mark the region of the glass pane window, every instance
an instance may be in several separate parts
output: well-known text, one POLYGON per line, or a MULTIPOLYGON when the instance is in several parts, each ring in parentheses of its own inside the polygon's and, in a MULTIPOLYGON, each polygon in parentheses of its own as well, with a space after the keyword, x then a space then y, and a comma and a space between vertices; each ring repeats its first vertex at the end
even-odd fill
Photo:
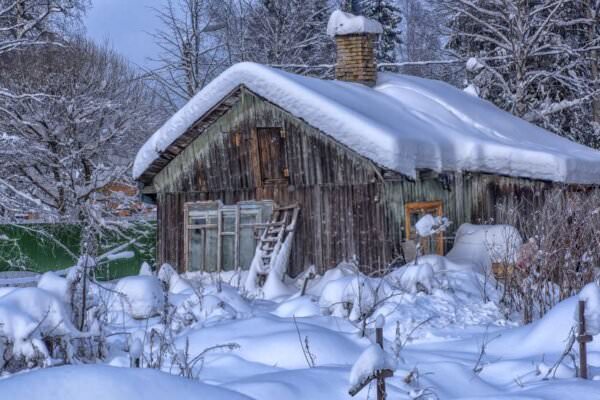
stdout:
POLYGON ((252 261, 257 244, 257 235, 264 223, 268 222, 272 213, 273 201, 247 201, 232 205, 224 205, 219 202, 186 203, 185 207, 187 218, 186 234, 187 256, 187 269, 191 271, 205 271, 209 272, 233 270, 239 268, 247 269, 252 261))

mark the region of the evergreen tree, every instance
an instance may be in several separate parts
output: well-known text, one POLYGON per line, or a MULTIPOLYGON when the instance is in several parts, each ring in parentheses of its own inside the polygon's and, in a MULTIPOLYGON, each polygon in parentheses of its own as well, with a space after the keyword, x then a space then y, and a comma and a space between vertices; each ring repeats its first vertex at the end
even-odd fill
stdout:
POLYGON ((383 32, 380 36, 376 50, 376 58, 378 63, 393 63, 397 61, 397 52, 401 42, 401 37, 400 24, 402 20, 401 11, 394 0, 360 0, 360 13, 366 17, 370 18, 379 22, 383 28, 383 32))

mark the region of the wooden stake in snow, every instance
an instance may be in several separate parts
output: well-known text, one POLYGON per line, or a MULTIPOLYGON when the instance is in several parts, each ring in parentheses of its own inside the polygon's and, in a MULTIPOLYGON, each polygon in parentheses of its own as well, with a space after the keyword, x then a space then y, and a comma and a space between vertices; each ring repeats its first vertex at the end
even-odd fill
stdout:
MULTIPOLYGON (((384 370, 377 374, 377 400, 384 400, 386 397, 385 378, 383 375, 384 370)), ((376 343, 381 347, 382 351, 384 346, 383 337, 383 316, 378 316, 376 323, 376 343)))
POLYGON ((588 379, 587 362, 587 354, 586 343, 593 341, 593 336, 586 334, 585 315, 585 300, 580 300, 578 304, 578 333, 577 340, 579 344, 580 364, 580 377, 584 379, 588 379))
MULTIPOLYGON (((393 376, 393 370, 389 369, 382 369, 370 376, 369 376, 357 385, 350 389, 349 394, 354 397, 357 394, 373 380, 377 379, 377 400, 386 400, 386 390, 385 379, 393 376)), ((376 342, 382 350, 384 345, 383 338, 383 328, 385 321, 384 317, 380 315, 376 321, 376 342)))

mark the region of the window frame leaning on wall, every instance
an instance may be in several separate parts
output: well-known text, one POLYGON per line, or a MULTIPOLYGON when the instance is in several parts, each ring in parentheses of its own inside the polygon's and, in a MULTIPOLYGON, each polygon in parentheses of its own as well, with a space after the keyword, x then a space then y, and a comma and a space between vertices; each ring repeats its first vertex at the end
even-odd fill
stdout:
POLYGON ((220 200, 215 201, 208 201, 188 202, 184 203, 184 267, 186 271, 218 272, 248 268, 254 254, 260 230, 266 226, 276 205, 272 200, 250 201, 244 201, 229 205, 224 205, 220 200), (194 262, 193 247, 192 242, 194 238, 202 240, 202 248, 197 255, 203 259, 196 268, 192 268, 191 262, 194 262), (212 230, 212 238, 215 242, 216 252, 214 256, 209 254, 211 244, 209 234, 212 230), (234 255, 224 254, 224 244, 230 247, 234 255), (214 258, 214 267, 207 265, 207 257, 214 258), (254 217, 252 222, 248 222, 248 216, 254 217), (202 231, 203 233, 198 232, 199 236, 194 236, 195 231, 202 231), (252 246, 248 245, 251 238, 252 246))
MULTIPOLYGON (((416 243, 417 237, 411 237, 413 232, 413 226, 411 216, 413 215, 426 214, 430 214, 434 216, 441 217, 443 216, 443 202, 440 200, 433 201, 413 202, 405 204, 405 241, 414 240, 416 243)), ((433 235, 435 243, 435 253, 439 255, 444 255, 444 244, 443 231, 433 235)), ((431 238, 421 238, 421 244, 422 248, 431 250, 426 242, 431 238)))

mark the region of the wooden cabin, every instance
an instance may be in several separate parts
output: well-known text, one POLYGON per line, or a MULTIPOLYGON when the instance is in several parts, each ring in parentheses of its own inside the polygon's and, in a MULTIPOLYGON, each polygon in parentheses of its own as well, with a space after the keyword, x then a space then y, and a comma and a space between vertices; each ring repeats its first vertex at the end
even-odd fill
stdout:
MULTIPOLYGON (((590 184, 600 180, 600 153, 537 128, 445 83, 386 73, 376 77, 372 41, 376 32, 366 31, 338 34, 338 80, 328 81, 295 75, 257 64, 245 63, 231 67, 201 91, 141 147, 134 168, 134 176, 143 186, 143 192, 155 200, 158 214, 157 263, 169 263, 181 271, 247 269, 255 253, 257 237, 275 208, 295 204, 300 210, 287 271, 292 277, 313 264, 321 271, 353 258, 367 271, 380 269, 403 255, 403 242, 415 238, 414 224, 423 214, 443 215, 453 222, 447 237, 464 222, 478 223, 496 218, 496 204, 538 195, 557 184, 590 184)), ((440 235, 424 240, 425 251, 443 254, 450 244, 440 235)))

